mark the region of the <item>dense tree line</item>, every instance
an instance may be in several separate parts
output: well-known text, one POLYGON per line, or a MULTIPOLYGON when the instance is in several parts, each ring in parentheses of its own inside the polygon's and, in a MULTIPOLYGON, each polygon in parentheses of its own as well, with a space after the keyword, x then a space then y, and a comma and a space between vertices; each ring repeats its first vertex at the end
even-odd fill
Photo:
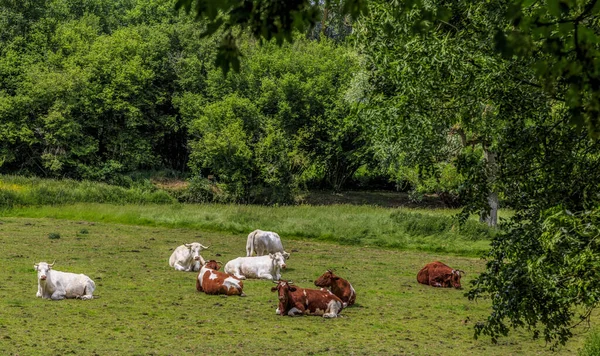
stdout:
POLYGON ((252 37, 246 37, 240 50, 243 58, 238 71, 225 76, 215 64, 217 36, 203 36, 206 26, 189 16, 177 14, 172 4, 159 1, 126 1, 118 2, 56 0, 42 3, 4 2, 0 30, 0 123, 0 166, 3 172, 97 180, 126 185, 128 173, 141 170, 171 169, 194 177, 198 192, 196 199, 264 203, 290 203, 301 188, 311 185, 339 190, 365 161, 366 149, 364 134, 352 111, 351 84, 359 65, 358 55, 342 41, 349 32, 348 26, 331 15, 331 26, 297 35, 297 43, 281 47, 271 44, 260 46, 252 37))

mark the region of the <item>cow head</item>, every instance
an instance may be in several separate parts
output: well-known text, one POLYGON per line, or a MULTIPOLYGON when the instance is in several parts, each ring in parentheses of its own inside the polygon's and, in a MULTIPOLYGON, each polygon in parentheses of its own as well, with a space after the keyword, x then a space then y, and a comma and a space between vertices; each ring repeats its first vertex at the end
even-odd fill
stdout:
POLYGON ((294 292, 298 289, 292 285, 293 283, 292 281, 280 280, 278 281, 274 281, 274 283, 277 283, 277 286, 271 288, 271 292, 278 292, 278 298, 280 306, 279 309, 283 317, 284 311, 289 299, 289 292, 294 292))
POLYGON ((210 248, 202 245, 202 244, 195 242, 188 244, 184 244, 185 247, 187 247, 192 258, 196 261, 200 261, 201 259, 200 255, 199 255, 202 250, 210 248))
POLYGON ((34 264, 34 268, 37 272, 38 276, 38 280, 45 281, 47 277, 47 272, 52 269, 52 268, 55 263, 55 261, 51 264, 49 264, 45 262, 41 262, 36 264, 34 264))
POLYGON ((314 284, 319 287, 327 287, 332 286, 334 282, 340 278, 334 274, 332 270, 327 270, 327 271, 316 280, 315 280, 314 284))
POLYGON ((280 252, 277 252, 273 254, 269 254, 270 258, 271 256, 273 266, 276 268, 279 267, 277 268, 285 269, 286 267, 285 259, 284 255, 280 252))
POLYGON ((467 273, 461 270, 452 270, 451 274, 447 276, 445 283, 449 288, 451 286, 457 289, 462 289, 460 282, 461 276, 467 273))
POLYGON ((209 261, 204 263, 204 266, 209 269, 211 269, 217 271, 220 269, 223 263, 218 261, 212 260, 209 261))

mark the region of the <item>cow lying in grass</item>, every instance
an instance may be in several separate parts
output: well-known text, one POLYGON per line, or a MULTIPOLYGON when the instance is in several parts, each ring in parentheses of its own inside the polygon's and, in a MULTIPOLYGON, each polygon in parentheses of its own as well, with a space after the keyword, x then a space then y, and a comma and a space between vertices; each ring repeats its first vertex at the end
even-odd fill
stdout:
POLYGON ((67 298, 79 298, 83 300, 93 299, 93 293, 95 289, 95 283, 87 276, 83 274, 70 273, 53 270, 54 262, 51 265, 45 262, 41 262, 33 265, 37 272, 38 282, 38 289, 36 296, 46 299, 59 300, 67 298))
POLYGON ((239 257, 228 262, 224 267, 224 271, 242 280, 249 278, 267 279, 276 281, 280 279, 281 275, 280 270, 286 268, 285 259, 281 252, 275 253, 264 256, 248 257, 239 257))
POLYGON ((222 263, 212 260, 205 262, 202 259, 202 266, 196 280, 196 289, 201 292, 212 295, 221 294, 228 295, 235 295, 246 296, 243 292, 243 282, 239 279, 226 273, 218 271, 222 263))
POLYGON ((199 271, 201 266, 200 259, 200 252, 205 249, 210 248, 196 242, 192 242, 194 243, 184 244, 179 246, 175 249, 170 257, 169 261, 169 265, 179 271, 199 271))
POLYGON ((462 288, 460 283, 461 275, 466 273, 461 270, 455 270, 441 262, 435 261, 428 264, 419 271, 417 275, 417 281, 422 284, 429 285, 435 287, 445 287, 449 288, 453 287, 458 289, 462 288))
POLYGON ((318 290, 312 289, 306 289, 290 285, 294 282, 289 282, 284 280, 280 280, 275 287, 270 290, 278 293, 279 306, 276 310, 277 315, 285 316, 316 315, 328 318, 337 317, 343 308, 343 302, 329 291, 323 288, 318 290))
POLYGON ((319 287, 330 287, 333 294, 340 298, 343 303, 343 307, 346 307, 355 304, 356 295, 355 291, 351 284, 346 280, 334 274, 332 270, 327 270, 327 271, 316 280, 315 280, 314 284, 319 287))

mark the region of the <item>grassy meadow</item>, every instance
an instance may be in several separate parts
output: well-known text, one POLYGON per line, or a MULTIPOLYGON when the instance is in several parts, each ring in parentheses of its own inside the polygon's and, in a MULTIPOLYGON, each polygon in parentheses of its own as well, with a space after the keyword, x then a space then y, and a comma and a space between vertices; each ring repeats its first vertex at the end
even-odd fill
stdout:
MULTIPOLYGON (((352 282, 357 292, 357 305, 343 310, 341 318, 329 320, 318 317, 283 317, 275 315, 276 297, 270 290, 272 282, 251 280, 245 282, 246 298, 210 296, 195 291, 195 273, 177 272, 167 265, 172 249, 184 242, 198 241, 212 246, 203 256, 225 262, 245 253, 246 232, 223 232, 192 226, 176 227, 186 221, 193 222, 193 216, 203 217, 212 206, 199 206, 195 216, 194 207, 148 206, 144 215, 134 206, 73 205, 9 211, 0 218, 0 243, 2 247, 0 277, 0 350, 7 355, 65 354, 100 355, 158 355, 230 353, 245 354, 314 354, 515 355, 573 355, 581 348, 585 335, 579 335, 553 354, 542 341, 533 341, 530 334, 517 332, 493 345, 488 339, 473 340, 473 325, 489 313, 488 301, 469 302, 459 290, 433 288, 416 283, 416 271, 430 260, 440 260, 466 271, 465 285, 485 267, 479 258, 415 251, 404 251, 369 245, 342 245, 316 239, 302 238, 288 239, 282 234, 286 249, 293 252, 283 276, 306 288, 327 268, 332 268, 352 282), (90 301, 66 300, 55 302, 34 297, 37 287, 33 263, 55 260, 57 270, 86 274, 96 281, 96 299, 90 301), (61 219, 17 216, 49 214, 61 219), (49 239, 51 233, 59 233, 61 238, 49 239)), ((273 213, 256 224, 278 219, 287 209, 273 208, 273 213)), ((243 211, 254 207, 240 207, 238 213, 244 216, 243 211)), ((341 216, 343 222, 350 224, 353 219, 341 216)))

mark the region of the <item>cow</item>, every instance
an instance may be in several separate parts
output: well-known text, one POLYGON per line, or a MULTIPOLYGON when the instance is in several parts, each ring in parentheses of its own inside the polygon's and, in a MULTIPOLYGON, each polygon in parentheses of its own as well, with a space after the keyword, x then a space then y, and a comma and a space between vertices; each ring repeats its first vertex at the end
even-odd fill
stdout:
POLYGON ((222 264, 223 263, 213 260, 206 262, 202 261, 202 266, 198 274, 196 281, 196 288, 199 292, 203 292, 210 295, 215 295, 217 294, 247 296, 243 292, 243 282, 239 279, 231 275, 218 271, 222 264))
POLYGON ((316 280, 315 280, 314 284, 319 287, 330 287, 332 293, 342 300, 344 308, 351 305, 355 304, 356 295, 355 291, 351 284, 346 280, 334 274, 332 270, 327 270, 327 271, 316 280))
POLYGON ((281 253, 275 253, 264 256, 244 257, 239 257, 228 262, 227 263, 224 268, 224 272, 228 273, 242 280, 249 278, 267 279, 276 281, 281 278, 280 270, 286 268, 285 259, 281 253))
POLYGON ((284 251, 280 237, 277 233, 268 231, 256 230, 248 234, 246 249, 247 253, 247 257, 252 256, 256 251, 256 255, 259 256, 265 255, 271 253, 281 252, 285 259, 289 259, 290 254, 284 251))
POLYGON ((200 256, 199 254, 202 250, 210 248, 196 242, 192 242, 194 243, 184 244, 179 246, 175 249, 170 257, 169 261, 169 265, 179 271, 199 271, 201 266, 200 261, 200 256))
POLYGON ((417 281, 422 284, 429 285, 435 287, 444 287, 449 288, 453 287, 457 289, 462 289, 460 282, 461 275, 466 274, 465 271, 453 269, 440 261, 436 261, 427 264, 417 273, 417 281))
POLYGON ((93 293, 95 289, 95 285, 94 281, 84 274, 79 274, 57 271, 52 269, 55 263, 49 264, 45 262, 34 263, 34 268, 37 272, 38 284, 38 289, 36 296, 44 299, 61 300, 67 298, 76 298, 84 300, 93 299, 93 293))
POLYGON ((343 304, 341 300, 331 292, 324 288, 318 289, 307 289, 294 286, 292 281, 279 280, 276 286, 271 288, 271 292, 278 292, 278 297, 279 303, 275 314, 285 316, 318 315, 327 318, 332 318, 337 317, 343 308, 343 304))

